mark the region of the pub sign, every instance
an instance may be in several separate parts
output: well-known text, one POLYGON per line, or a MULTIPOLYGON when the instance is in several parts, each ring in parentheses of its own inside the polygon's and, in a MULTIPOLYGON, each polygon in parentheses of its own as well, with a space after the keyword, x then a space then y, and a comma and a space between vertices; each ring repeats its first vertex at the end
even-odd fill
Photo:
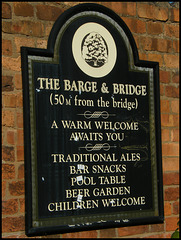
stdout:
POLYGON ((164 218, 163 207, 160 113, 159 68, 158 62, 143 61, 139 60, 137 48, 133 36, 124 21, 110 9, 97 4, 86 3, 78 5, 65 11, 55 22, 49 36, 47 49, 21 47, 23 85, 25 160, 25 174, 26 232, 28 236, 49 234, 145 224, 162 223, 164 218))

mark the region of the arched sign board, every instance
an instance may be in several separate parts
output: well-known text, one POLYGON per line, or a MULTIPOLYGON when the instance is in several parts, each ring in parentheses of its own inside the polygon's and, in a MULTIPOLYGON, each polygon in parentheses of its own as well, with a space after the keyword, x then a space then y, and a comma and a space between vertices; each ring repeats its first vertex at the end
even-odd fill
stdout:
POLYGON ((26 232, 27 236, 106 228, 145 224, 162 223, 163 218, 162 170, 161 155, 159 84, 159 67, 158 62, 140 61, 133 36, 123 20, 112 11, 100 5, 94 4, 80 4, 64 12, 56 21, 49 36, 47 50, 41 49, 21 47, 24 102, 24 128, 25 146, 26 232))

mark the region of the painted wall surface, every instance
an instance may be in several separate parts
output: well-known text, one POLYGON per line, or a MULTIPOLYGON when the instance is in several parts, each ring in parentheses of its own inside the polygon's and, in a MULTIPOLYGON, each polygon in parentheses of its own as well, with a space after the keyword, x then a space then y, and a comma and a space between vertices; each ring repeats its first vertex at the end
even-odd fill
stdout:
MULTIPOLYGON (((164 194, 164 204, 165 220, 163 224, 155 224, 97 230, 51 235, 48 237, 61 238, 120 238, 124 237, 133 238, 170 238, 171 234, 176 230, 179 217, 179 3, 174 1, 172 5, 167 2, 95 2, 111 9, 119 15, 125 22, 132 33, 137 45, 139 56, 141 60, 155 61, 159 62, 160 72, 161 125, 162 135, 162 154, 164 194)), ((39 48, 47 48, 47 40, 52 27, 57 18, 67 9, 82 2, 2 2, 2 238, 22 238, 26 237, 25 230, 24 170, 23 107, 22 90, 21 65, 20 47, 23 46, 39 48)), ((36 237, 37 238, 46 238, 46 236, 36 237)))

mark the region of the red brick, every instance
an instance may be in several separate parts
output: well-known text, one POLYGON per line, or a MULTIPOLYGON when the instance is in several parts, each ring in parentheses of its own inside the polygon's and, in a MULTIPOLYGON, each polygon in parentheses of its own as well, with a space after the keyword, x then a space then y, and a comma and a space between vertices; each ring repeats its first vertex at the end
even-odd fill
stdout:
POLYGON ((148 22, 147 25, 147 33, 153 35, 158 35, 163 33, 163 24, 161 23, 155 22, 157 23, 153 22, 148 22))
POLYGON ((40 39, 42 40, 37 40, 37 48, 42 48, 46 49, 47 47, 47 40, 46 40, 40 39))
POLYGON ((111 228, 109 229, 103 229, 99 230, 100 234, 99 238, 115 238, 116 236, 116 229, 115 228, 111 228))
POLYGON ((12 16, 11 6, 7 3, 2 3, 2 18, 6 19, 10 19, 12 16))
POLYGON ((150 225, 151 230, 149 231, 154 232, 164 232, 164 224, 152 224, 154 225, 150 225))
POLYGON ((6 233, 7 232, 13 232, 24 231, 25 229, 25 224, 24 217, 22 216, 18 217, 7 217, 2 219, 2 232, 6 233))
POLYGON ((165 142, 170 141, 170 130, 168 129, 162 129, 161 133, 162 137, 162 142, 165 142))
POLYGON ((19 128, 23 128, 23 113, 17 112, 17 127, 19 128))
POLYGON ((139 43, 141 43, 141 46, 144 51, 147 50, 151 50, 152 42, 152 38, 148 37, 140 37, 140 39, 139 43))
POLYGON ((17 132, 17 146, 23 146, 24 144, 24 133, 22 129, 18 129, 17 132))
POLYGON ((179 129, 172 129, 171 132, 171 141, 175 142, 179 142, 179 129))
MULTIPOLYGON (((64 2, 66 8, 72 7, 76 5, 78 5, 76 4, 81 2, 75 2, 71 1, 73 2, 64 2)), ((102 2, 97 2, 98 4, 102 2)))
POLYGON ((13 145, 15 144, 15 131, 9 130, 7 132, 7 143, 13 145))
POLYGON ((161 125, 164 127, 177 127, 179 122, 179 120, 178 115, 166 114, 161 114, 161 125))
POLYGON ((3 106, 6 107, 15 108, 16 106, 16 95, 11 93, 7 93, 3 95, 3 106))
POLYGON ((164 173, 163 176, 163 185, 175 185, 179 184, 179 173, 177 172, 172 172, 168 173, 164 173))
POLYGON ((14 81, 15 87, 17 90, 21 90, 22 88, 22 78, 21 74, 17 73, 14 75, 14 81))
POLYGON ((178 113, 179 115, 179 100, 172 100, 171 103, 171 109, 172 113, 178 113))
POLYGON ((118 228, 118 235, 119 237, 126 236, 134 235, 144 233, 149 231, 149 226, 147 225, 138 225, 140 226, 136 226, 124 227, 118 228))
POLYGON ((11 200, 2 201, 2 214, 12 215, 18 212, 19 205, 18 204, 18 200, 16 199, 9 199, 11 200))
POLYGON ((5 161, 10 162, 14 162, 15 160, 15 158, 14 147, 4 146, 2 146, 2 160, 5 161))
POLYGON ((165 84, 160 84, 160 95, 163 96, 164 96, 165 88, 165 84))
POLYGON ((5 131, 3 126, 2 129, 2 133, 1 137, 2 141, 2 145, 5 145, 6 143, 6 139, 5 134, 6 136, 6 129, 5 131))
POLYGON ((2 42, 2 55, 11 56, 12 54, 12 44, 11 40, 3 39, 2 42))
POLYGON ((155 20, 166 21, 168 18, 168 9, 166 8, 158 7, 150 4, 150 5, 142 3, 138 3, 137 6, 137 8, 138 16, 142 18, 154 19, 155 20))
POLYGON ((21 58, 20 56, 16 58, 6 57, 2 57, 2 66, 6 69, 14 71, 16 71, 20 72, 21 70, 21 58))
POLYGON ((20 53, 20 50, 21 46, 28 47, 35 47, 35 39, 31 38, 23 37, 15 37, 14 41, 16 46, 16 49, 17 53, 20 53))
POLYGON ((136 2, 112 2, 110 7, 108 8, 110 8, 115 12, 118 14, 125 15, 135 16, 136 14, 136 2))
POLYGON ((8 33, 17 34, 15 33, 27 35, 29 36, 42 37, 44 36, 44 27, 43 23, 39 22, 29 21, 30 20, 25 20, 23 21, 14 21, 13 23, 11 22, 3 22, 2 25, 2 31, 6 33, 8 33))
MULTIPOLYGON (((28 237, 24 234, 18 233, 15 234, 17 235, 9 235, 5 237, 8 238, 12 238, 10 239, 15 238, 19 238, 17 239, 22 238, 24 239, 25 238, 30 238, 28 237)), ((42 238, 40 237, 34 237, 37 238, 42 238)))
POLYGON ((179 127, 179 122, 180 124, 179 120, 179 116, 180 115, 177 114, 173 115, 173 121, 174 127, 179 127))
POLYGON ((162 238, 166 239, 167 238, 171 238, 171 234, 169 233, 164 233, 160 234, 156 234, 145 237, 143 238, 150 238, 155 239, 162 238))
POLYGON ((179 56, 167 54, 165 54, 164 57, 165 66, 169 68, 179 68, 179 56))
POLYGON ((151 44, 151 48, 150 50, 161 52, 172 52, 172 41, 170 40, 164 39, 152 38, 151 44))
MULTIPOLYGON (((104 6, 113 10, 113 6, 114 7, 113 5, 112 7, 112 2, 108 1, 110 2, 105 1, 107 2, 97 2, 98 4, 102 4, 104 6)), ((66 2, 65 2, 66 4, 68 3, 66 2)), ((114 2, 113 4, 114 5, 114 2)), ((115 10, 114 9, 114 11, 115 11, 115 10)))
POLYGON ((168 24, 170 25, 165 25, 165 35, 173 38, 176 37, 174 38, 179 38, 179 27, 180 26, 176 25, 168 24))
POLYGON ((166 86, 165 89, 165 95, 168 97, 179 98, 179 87, 172 86, 170 85, 171 86, 166 86))
POLYGON ((97 238, 97 231, 95 230, 91 230, 93 231, 84 231, 80 232, 68 233, 62 234, 62 237, 65 238, 97 238))
POLYGON ((160 105, 161 105, 160 109, 161 107, 161 112, 164 113, 169 113, 170 111, 170 104, 169 100, 164 100, 166 99, 162 100, 161 99, 160 105))
POLYGON ((37 12, 37 18, 39 18, 41 20, 54 21, 63 13, 63 9, 52 6, 42 5, 38 5, 36 6, 37 12))
POLYGON ((155 38, 145 37, 142 40, 142 46, 144 50, 154 51, 163 52, 170 52, 172 49, 172 42, 169 40, 155 38))
POLYGON ((41 21, 35 22, 27 21, 23 21, 23 24, 21 21, 20 24, 22 24, 21 34, 32 36, 39 37, 43 37, 44 35, 44 27, 43 23, 39 22, 41 21))
POLYGON ((139 53, 139 56, 140 60, 147 60, 147 54, 143 53, 139 53))
POLYGON ((179 53, 179 41, 177 40, 172 40, 173 44, 173 50, 175 53, 179 53))
POLYGON ((175 231, 176 230, 178 226, 177 227, 178 218, 176 217, 168 217, 165 219, 166 225, 166 231, 175 231))
POLYGON ((179 214, 179 202, 174 202, 173 205, 173 214, 175 215, 179 214))
POLYGON ((10 183, 9 186, 9 191, 12 196, 20 196, 24 194, 24 181, 14 181, 10 183))
POLYGON ((20 213, 24 213, 25 211, 25 199, 23 198, 24 199, 19 199, 20 205, 20 213))
POLYGON ((17 161, 23 161, 24 159, 24 146, 17 146, 17 161))
POLYGON ((179 167, 179 158, 170 157, 168 158, 163 158, 163 172, 172 171, 178 171, 179 167))
POLYGON ((14 179, 15 177, 15 166, 11 164, 2 164, 2 179, 5 179, 3 180, 8 179, 14 179))
POLYGON ((2 24, 2 32, 9 33, 20 33, 21 29, 21 25, 19 22, 19 24, 15 22, 13 23, 8 21, 7 23, 7 21, 3 21, 2 24))
POLYGON ((177 143, 163 143, 162 146, 162 152, 163 156, 179 156, 179 144, 177 143))
POLYGON ((164 127, 168 127, 173 126, 173 117, 171 115, 167 114, 161 114, 161 125, 164 127))
POLYGON ((53 239, 56 238, 61 238, 61 234, 53 234, 49 235, 46 235, 41 238, 53 239))
MULTIPOLYGON (((136 2, 126 2, 126 9, 127 13, 125 13, 131 16, 135 16, 136 14, 136 2)), ((121 3, 124 4, 124 2, 121 3)))
POLYGON ((19 166, 18 171, 18 179, 23 179, 24 177, 24 164, 23 164, 19 166))
POLYGON ((171 8, 170 11, 170 20, 173 22, 179 22, 179 9, 173 8, 171 8))
POLYGON ((141 20, 137 20, 135 24, 135 33, 145 33, 146 31, 146 26, 145 22, 141 20))
POLYGON ((21 107, 22 109, 23 105, 23 93, 22 92, 18 92, 17 95, 16 101, 16 105, 17 107, 21 107))
POLYGON ((172 81, 174 83, 179 83, 179 74, 180 73, 176 72, 174 74, 173 72, 172 81))
POLYGON ((6 110, 3 109, 2 114, 2 125, 5 126, 10 127, 14 127, 15 121, 14 111, 6 110))
POLYGON ((140 38, 141 37, 136 35, 138 34, 133 34, 134 39, 136 43, 136 45, 139 51, 140 48, 141 50, 140 38))
POLYGON ((2 180, 2 200, 4 198, 6 194, 6 190, 7 182, 2 180))
POLYGON ((145 33, 146 31, 146 26, 145 22, 141 20, 137 20, 132 18, 122 17, 123 21, 127 24, 128 28, 132 31, 130 32, 139 33, 145 33))
POLYGON ((170 202, 166 202, 165 200, 164 205, 164 215, 166 216, 170 216, 172 213, 172 207, 170 202))
POLYGON ((157 39, 156 42, 156 50, 160 52, 169 52, 167 53, 172 52, 172 41, 167 39, 157 39))
POLYGON ((34 16, 34 12, 33 7, 31 4, 27 3, 20 2, 18 3, 14 3, 14 12, 16 16, 20 16, 27 17, 29 16, 30 17, 34 16))
POLYGON ((12 82, 13 77, 9 76, 2 76, 2 91, 13 91, 14 89, 13 80, 12 82))
POLYGON ((164 196, 164 200, 167 201, 174 201, 179 199, 179 188, 177 187, 170 187, 166 189, 165 188, 164 196))
POLYGON ((51 31, 53 26, 53 22, 47 22, 46 26, 45 27, 45 36, 48 37, 49 37, 49 35, 51 31))
POLYGON ((159 62, 160 67, 164 66, 163 65, 163 56, 159 54, 153 53, 155 54, 149 53, 148 56, 148 60, 150 61, 154 61, 159 62))
POLYGON ((160 82, 165 83, 169 83, 171 78, 171 76, 170 72, 166 71, 161 71, 160 69, 160 82))

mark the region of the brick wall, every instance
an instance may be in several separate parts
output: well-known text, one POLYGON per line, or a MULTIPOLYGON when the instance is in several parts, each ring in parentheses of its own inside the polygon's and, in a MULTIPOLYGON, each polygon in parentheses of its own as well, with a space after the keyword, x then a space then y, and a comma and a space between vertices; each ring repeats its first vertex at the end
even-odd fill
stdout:
MULTIPOLYGON (((160 81, 161 113, 163 166, 164 200, 165 220, 164 224, 160 224, 136 226, 70 233, 55 235, 51 237, 61 238, 78 237, 84 238, 129 237, 148 238, 152 237, 165 238, 169 238, 173 232, 177 227, 177 223, 179 216, 179 71, 179 3, 177 2, 172 6, 167 2, 97 2, 115 11, 126 23, 133 34, 138 48, 140 59, 152 61, 158 61, 160 66, 160 81)), ((25 237, 24 206, 24 162, 23 121, 23 109, 21 68, 20 47, 23 46, 41 48, 46 48, 48 36, 53 25, 58 16, 64 11, 72 6, 81 2, 2 2, 2 236, 5 238, 20 238, 25 237)))

